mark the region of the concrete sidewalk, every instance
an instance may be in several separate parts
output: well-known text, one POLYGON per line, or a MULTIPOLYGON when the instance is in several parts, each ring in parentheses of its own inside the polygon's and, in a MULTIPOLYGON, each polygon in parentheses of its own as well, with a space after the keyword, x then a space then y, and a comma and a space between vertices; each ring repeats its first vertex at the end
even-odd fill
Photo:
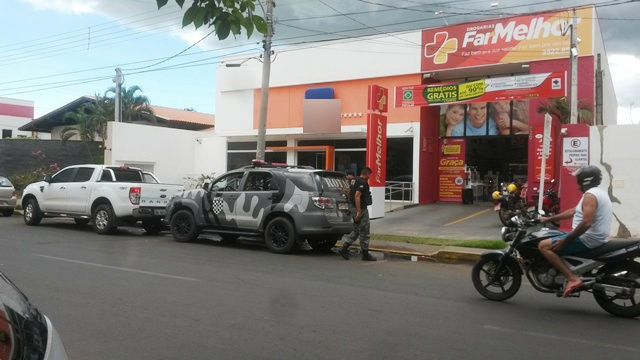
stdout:
MULTIPOLYGON (((371 240, 369 247, 370 251, 383 253, 385 257, 390 257, 403 258, 409 260, 429 260, 458 262, 462 261, 473 262, 477 261, 483 253, 492 250, 451 246, 442 246, 415 244, 387 241, 371 240)), ((352 251, 360 249, 359 243, 357 242, 351 246, 352 251)), ((336 244, 336 251, 343 243, 336 244)))
POLYGON ((406 236, 442 238, 460 240, 501 240, 500 232, 502 225, 497 215, 493 210, 493 204, 485 203, 469 205, 438 203, 418 206, 398 211, 386 213, 384 218, 371 220, 371 233, 406 236))

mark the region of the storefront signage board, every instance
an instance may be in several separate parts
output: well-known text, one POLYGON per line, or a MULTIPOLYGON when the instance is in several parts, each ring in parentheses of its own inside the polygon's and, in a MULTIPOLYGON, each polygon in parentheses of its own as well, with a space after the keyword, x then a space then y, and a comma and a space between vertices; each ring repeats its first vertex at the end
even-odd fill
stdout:
POLYGON ((399 86, 395 88, 395 107, 410 107, 475 102, 492 102, 510 100, 522 100, 536 98, 546 98, 566 96, 566 77, 564 71, 516 76, 490 78, 462 83, 431 85, 415 85, 399 86))
POLYGON ((388 110, 388 101, 389 103, 388 89, 381 87, 377 85, 369 85, 368 92, 368 110, 377 111, 385 114, 388 110))
POLYGON ((568 168, 572 171, 589 164, 589 137, 565 137, 563 140, 563 156, 562 161, 563 167, 568 168))
POLYGON ((375 113, 369 113, 367 120, 366 162, 367 166, 371 168, 373 172, 369 180, 369 185, 372 187, 382 187, 386 186, 386 165, 387 143, 387 117, 383 115, 375 113))
MULTIPOLYGON (((553 12, 495 19, 446 27, 422 30, 421 72, 426 72, 515 63, 564 58, 569 58, 570 38, 567 30, 572 16, 570 10, 558 10, 553 12)), ((578 26, 578 36, 581 40, 579 47, 580 56, 593 55, 593 32, 595 12, 593 7, 585 7, 577 10, 578 26)))
POLYGON ((445 202, 462 202, 462 190, 464 186, 466 151, 466 139, 456 138, 451 139, 440 139, 440 153, 438 165, 438 201, 445 202))

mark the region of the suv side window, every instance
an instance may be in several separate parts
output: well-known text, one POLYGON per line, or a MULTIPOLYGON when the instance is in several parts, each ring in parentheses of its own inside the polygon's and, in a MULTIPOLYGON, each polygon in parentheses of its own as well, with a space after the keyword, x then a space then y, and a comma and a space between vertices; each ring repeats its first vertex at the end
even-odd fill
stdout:
POLYGON ((78 168, 74 178, 74 182, 86 182, 90 180, 94 172, 94 168, 89 168, 81 167, 83 168, 78 168))
POLYGON ((273 179, 272 174, 267 172, 250 172, 245 183, 243 191, 265 191, 278 190, 277 184, 273 179))
POLYGON ((51 179, 51 183, 64 183, 71 182, 71 181, 76 170, 76 168, 71 168, 69 169, 63 170, 63 171, 57 174, 51 179))
POLYGON ((240 184, 244 174, 243 172, 229 174, 219 179, 211 185, 211 191, 240 191, 240 184))

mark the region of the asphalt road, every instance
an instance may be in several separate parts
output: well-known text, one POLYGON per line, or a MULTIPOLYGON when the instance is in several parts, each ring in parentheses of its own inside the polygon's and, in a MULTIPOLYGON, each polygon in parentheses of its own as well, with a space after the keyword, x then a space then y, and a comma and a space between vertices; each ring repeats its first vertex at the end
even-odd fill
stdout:
POLYGON ((264 247, 247 245, 225 246, 209 239, 189 244, 175 243, 170 236, 147 236, 137 230, 128 230, 113 236, 95 235, 89 226, 81 228, 67 220, 45 220, 39 227, 26 227, 19 216, 0 218, 0 269, 12 279, 41 311, 50 317, 63 338, 71 359, 259 359, 478 359, 489 358, 638 359, 640 355, 640 320, 624 320, 607 315, 589 295, 578 299, 560 299, 536 292, 527 284, 511 301, 500 303, 484 300, 474 290, 470 280, 470 266, 401 261, 383 261, 364 263, 356 259, 345 261, 335 254, 320 255, 309 251, 287 256, 271 254, 264 247))

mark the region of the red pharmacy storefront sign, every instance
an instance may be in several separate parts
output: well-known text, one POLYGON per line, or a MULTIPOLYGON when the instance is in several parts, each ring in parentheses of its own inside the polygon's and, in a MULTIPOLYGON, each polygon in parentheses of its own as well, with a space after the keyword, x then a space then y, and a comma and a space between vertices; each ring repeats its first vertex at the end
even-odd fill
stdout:
POLYGON ((387 142, 387 117, 383 115, 375 113, 369 113, 367 121, 366 164, 372 169, 372 174, 369 180, 369 185, 372 187, 384 187, 386 184, 386 164, 387 142))

